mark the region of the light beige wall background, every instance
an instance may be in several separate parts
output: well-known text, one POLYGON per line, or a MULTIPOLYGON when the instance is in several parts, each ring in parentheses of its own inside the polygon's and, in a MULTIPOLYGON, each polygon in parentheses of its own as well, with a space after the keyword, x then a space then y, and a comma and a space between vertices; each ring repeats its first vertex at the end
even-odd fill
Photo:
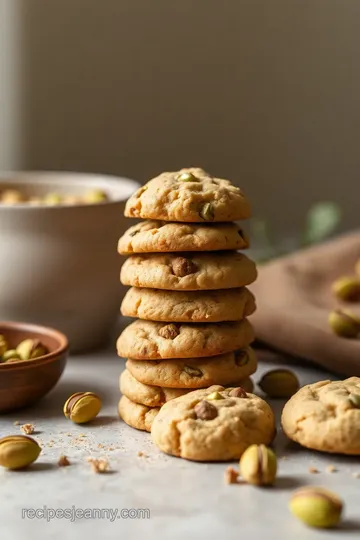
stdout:
POLYGON ((359 225, 360 164, 360 4, 357 0, 9 0, 17 5, 21 27, 22 75, 20 108, 22 122, 19 166, 30 168, 70 169, 119 173, 144 180, 162 170, 195 164, 232 179, 242 186, 253 202, 257 214, 269 218, 278 229, 288 232, 299 227, 304 213, 311 202, 323 199, 337 200, 345 210, 344 228, 359 225))

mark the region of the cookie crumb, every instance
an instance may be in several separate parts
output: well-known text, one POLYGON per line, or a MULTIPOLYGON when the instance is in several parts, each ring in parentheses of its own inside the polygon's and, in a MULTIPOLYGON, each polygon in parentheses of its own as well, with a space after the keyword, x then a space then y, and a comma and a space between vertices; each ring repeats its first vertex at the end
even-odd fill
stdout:
POLYGON ((58 461, 58 466, 61 467, 65 467, 70 465, 71 464, 67 457, 65 455, 61 455, 58 461))
POLYGON ((232 467, 228 467, 225 472, 224 479, 226 484, 234 484, 238 483, 238 479, 239 475, 238 471, 237 471, 232 467))
POLYGON ((327 472, 332 473, 338 472, 337 471, 337 470, 335 466, 334 465, 330 465, 326 467, 327 472))
POLYGON ((33 424, 28 423, 21 426, 21 430, 26 434, 29 435, 33 433, 34 433, 35 428, 33 424))
POLYGON ((103 448, 104 446, 104 445, 100 443, 96 446, 99 448, 103 448))
POLYGON ((319 470, 317 468, 313 467, 309 467, 308 472, 312 474, 318 474, 319 472, 319 470))
POLYGON ((108 461, 104 459, 100 459, 88 458, 88 461, 91 465, 93 472, 99 474, 105 473, 109 471, 109 463, 108 461))
POLYGON ((353 477, 358 479, 359 477, 360 479, 360 473, 358 472, 352 474, 353 477))
POLYGON ((18 421, 14 421, 13 425, 16 426, 20 425, 20 421, 16 420, 18 421))

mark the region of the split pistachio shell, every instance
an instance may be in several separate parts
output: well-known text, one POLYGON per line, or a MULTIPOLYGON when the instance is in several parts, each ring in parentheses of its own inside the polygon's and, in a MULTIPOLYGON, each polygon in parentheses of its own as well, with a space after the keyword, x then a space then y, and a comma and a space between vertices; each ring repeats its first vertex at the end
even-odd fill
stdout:
POLYGON ((34 359, 47 354, 47 350, 41 343, 38 339, 25 339, 17 346, 16 350, 22 360, 27 360, 34 359))
POLYGON ((92 190, 87 193, 86 193, 84 197, 84 201, 88 203, 99 203, 108 200, 108 198, 105 192, 101 190, 92 190))
POLYGON ((241 457, 239 466, 241 475, 246 482, 259 486, 270 485, 274 483, 277 471, 277 459, 274 452, 263 444, 259 445, 254 444, 247 448, 241 457))
POLYGON ((329 315, 328 321, 330 326, 334 333, 341 337, 352 338, 356 338, 360 336, 360 318, 351 312, 347 310, 336 309, 332 311, 329 315))
POLYGON ((339 299, 344 301, 355 302, 360 300, 360 279, 355 277, 341 277, 333 283, 332 288, 333 292, 339 299))
POLYGON ((265 394, 272 398, 289 398, 297 392, 299 388, 299 381, 296 375, 292 371, 285 369, 275 369, 264 374, 258 384, 265 394))
POLYGON ((306 487, 295 491, 290 500, 289 504, 289 508, 293 515, 310 527, 325 528, 334 527, 340 521, 343 505, 341 499, 334 493, 326 489, 314 487, 306 487))
POLYGON ((80 392, 72 395, 65 403, 63 411, 65 416, 75 423, 79 424, 86 423, 92 420, 97 416, 101 409, 102 403, 100 397, 94 393, 90 392, 80 392))
POLYGON ((21 358, 19 354, 16 350, 12 349, 8 349, 2 356, 3 363, 4 362, 6 362, 10 360, 10 359, 14 359, 21 360, 21 358))
POLYGON ((21 469, 29 465, 37 459, 41 451, 40 447, 36 441, 30 437, 23 435, 12 435, 0 439, 0 465, 9 469, 21 469))

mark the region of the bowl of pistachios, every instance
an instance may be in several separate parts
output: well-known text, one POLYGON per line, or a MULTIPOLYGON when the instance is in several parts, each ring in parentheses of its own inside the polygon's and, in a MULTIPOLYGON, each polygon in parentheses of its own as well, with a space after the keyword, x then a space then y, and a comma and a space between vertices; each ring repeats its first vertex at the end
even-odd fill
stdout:
POLYGON ((26 321, 56 328, 68 336, 72 351, 89 350, 105 343, 116 321, 123 292, 119 280, 121 260, 117 252, 117 241, 127 227, 123 213, 126 200, 140 185, 131 179, 91 174, 52 172, 0 173, 0 252, 1 256, 0 275, 0 320, 26 321))
POLYGON ((55 329, 19 322, 0 322, 0 413, 8 412, 31 405, 46 395, 57 383, 65 367, 68 353, 68 341, 66 336, 55 329))

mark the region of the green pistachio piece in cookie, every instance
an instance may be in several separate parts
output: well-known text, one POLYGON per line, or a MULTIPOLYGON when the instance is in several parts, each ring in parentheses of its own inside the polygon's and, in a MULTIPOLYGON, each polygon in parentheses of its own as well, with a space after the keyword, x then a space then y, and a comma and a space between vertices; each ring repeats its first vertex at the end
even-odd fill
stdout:
POLYGON ((207 400, 219 400, 224 399, 222 395, 218 392, 217 391, 213 392, 206 397, 207 400))
POLYGON ((181 173, 177 178, 177 180, 184 182, 197 182, 198 180, 198 178, 190 172, 183 172, 185 173, 181 173))
POLYGON ((350 394, 349 399, 352 405, 356 408, 360 408, 360 394, 350 394))
POLYGON ((213 205, 210 203, 205 203, 201 208, 199 212, 200 217, 206 221, 213 221, 215 216, 214 211, 213 205))
POLYGON ((187 374, 193 377, 201 377, 203 374, 201 370, 197 368, 192 367, 192 366, 185 365, 183 369, 187 374))

